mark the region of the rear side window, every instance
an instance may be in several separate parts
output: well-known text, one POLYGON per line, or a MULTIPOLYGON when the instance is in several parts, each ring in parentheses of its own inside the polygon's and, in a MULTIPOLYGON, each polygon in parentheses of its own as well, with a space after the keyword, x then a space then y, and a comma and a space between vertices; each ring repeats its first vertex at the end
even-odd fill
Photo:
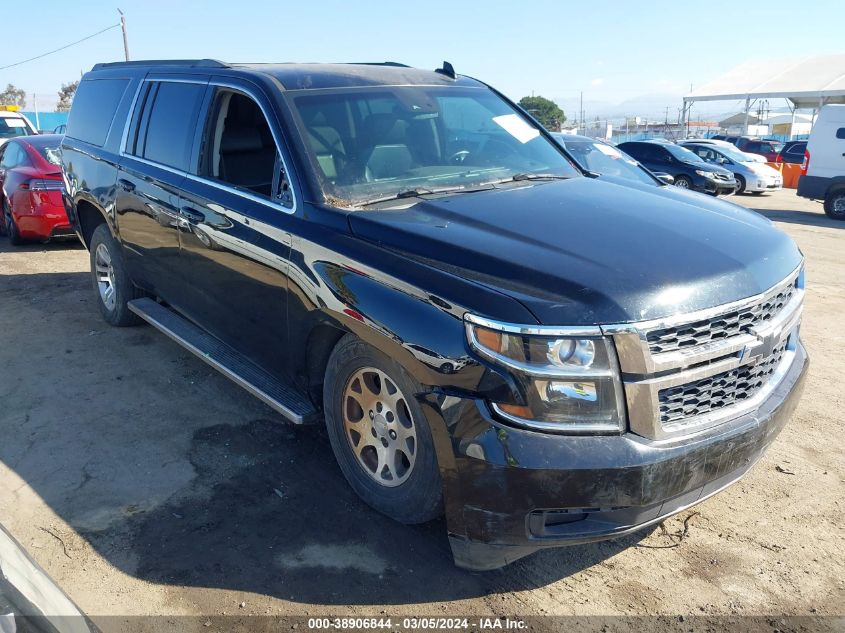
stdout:
POLYGON ((0 167, 7 169, 30 165, 29 159, 25 151, 17 143, 10 143, 6 148, 0 161, 0 167))
POLYGON ((845 139, 845 128, 838 128, 836 134, 836 138, 839 139, 845 139))
POLYGON ((75 93, 65 135, 97 146, 104 145, 118 106, 129 83, 129 79, 98 79, 82 81, 75 93))
POLYGON ((206 88, 205 84, 163 81, 150 84, 142 103, 140 117, 134 125, 127 150, 130 154, 183 171, 187 170, 199 111, 206 88))

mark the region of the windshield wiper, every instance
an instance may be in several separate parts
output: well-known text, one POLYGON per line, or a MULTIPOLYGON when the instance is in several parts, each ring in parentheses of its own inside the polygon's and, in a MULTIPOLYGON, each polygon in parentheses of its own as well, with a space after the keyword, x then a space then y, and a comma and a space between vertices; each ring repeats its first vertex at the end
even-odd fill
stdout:
POLYGON ((566 180, 572 178, 568 176, 554 174, 532 173, 518 173, 510 177, 490 183, 487 183, 495 185, 508 183, 512 182, 529 181, 554 180, 566 180))
POLYGON ((364 207, 379 203, 408 198, 420 197, 426 195, 432 195, 448 193, 469 193, 491 188, 482 186, 483 187, 468 188, 461 186, 457 187, 427 188, 421 187, 401 190, 396 193, 382 197, 365 201, 358 204, 358 206, 364 207))

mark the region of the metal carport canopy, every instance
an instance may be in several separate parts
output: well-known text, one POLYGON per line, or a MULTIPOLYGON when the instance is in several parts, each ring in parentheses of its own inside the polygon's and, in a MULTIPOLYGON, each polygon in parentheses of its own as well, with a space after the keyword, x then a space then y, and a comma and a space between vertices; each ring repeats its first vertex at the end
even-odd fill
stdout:
POLYGON ((762 60, 746 62, 719 78, 697 88, 684 97, 684 102, 727 100, 752 100, 760 98, 783 98, 791 101, 794 108, 816 108, 828 103, 845 103, 845 53, 783 60, 762 60))

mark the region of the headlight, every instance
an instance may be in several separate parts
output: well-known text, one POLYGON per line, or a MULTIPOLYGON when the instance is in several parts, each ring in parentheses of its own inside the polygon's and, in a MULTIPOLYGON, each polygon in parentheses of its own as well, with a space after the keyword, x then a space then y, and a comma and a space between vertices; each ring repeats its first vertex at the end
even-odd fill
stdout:
POLYGON ((491 403, 494 413, 516 425, 547 431, 577 433, 619 433, 624 429, 625 411, 618 362, 613 344, 608 338, 600 336, 581 336, 575 328, 572 335, 545 335, 542 330, 495 323, 467 314, 466 331, 469 345, 479 355, 509 372, 518 382, 525 404, 491 403))
POLYGON ((712 172, 704 170, 695 170, 695 173, 706 178, 711 179, 715 179, 715 174, 712 172))

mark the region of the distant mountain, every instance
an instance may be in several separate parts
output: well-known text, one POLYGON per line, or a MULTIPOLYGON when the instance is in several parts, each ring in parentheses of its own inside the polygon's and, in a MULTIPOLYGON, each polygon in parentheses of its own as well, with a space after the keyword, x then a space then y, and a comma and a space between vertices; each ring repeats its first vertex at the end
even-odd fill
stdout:
MULTIPOLYGON (((604 100, 585 100, 583 105, 586 121, 594 121, 598 116, 600 120, 623 120, 627 117, 640 117, 654 122, 663 121, 667 115, 667 106, 669 122, 678 121, 679 111, 683 104, 683 95, 667 93, 650 93, 630 98, 617 103, 604 100)), ((694 119, 719 121, 741 111, 741 107, 729 101, 714 101, 693 103, 692 115, 694 119)), ((577 120, 580 104, 579 96, 552 98, 564 111, 569 122, 577 120)), ((772 113, 777 109, 772 108, 772 113)))

